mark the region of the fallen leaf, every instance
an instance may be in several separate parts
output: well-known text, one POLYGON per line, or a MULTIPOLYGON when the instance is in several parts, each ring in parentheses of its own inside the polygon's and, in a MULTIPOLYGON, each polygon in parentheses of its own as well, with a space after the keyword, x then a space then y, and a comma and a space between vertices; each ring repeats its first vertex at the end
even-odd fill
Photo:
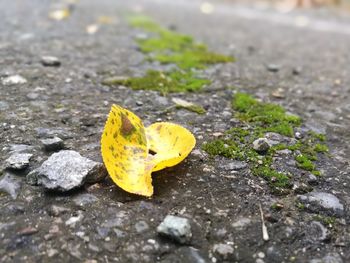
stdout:
POLYGON ((148 143, 149 151, 154 153, 152 162, 154 163, 153 171, 158 171, 168 167, 174 166, 183 161, 195 146, 195 139, 193 135, 185 128, 179 125, 171 123, 163 122, 159 122, 151 125, 146 129, 146 136, 148 143))
POLYGON ((121 188, 131 193, 147 196, 153 196, 153 190, 151 173, 177 164, 184 160, 194 147, 195 143, 195 138, 188 130, 177 124, 162 122, 153 124, 145 128, 141 120, 133 113, 117 105, 113 105, 109 114, 101 139, 101 149, 103 161, 112 180, 121 188))
POLYGON ((102 24, 114 24, 118 21, 114 18, 109 16, 99 16, 97 20, 97 23, 102 24))
POLYGON ((62 8, 64 9, 55 10, 50 12, 49 15, 49 16, 51 19, 59 21, 64 19, 68 17, 69 17, 70 13, 69 9, 67 8, 62 8))
POLYGON ((173 98, 172 100, 176 105, 177 108, 183 108, 193 112, 195 112, 199 114, 204 114, 206 111, 203 107, 197 104, 190 102, 187 101, 179 98, 173 98))
POLYGON ((97 24, 91 24, 86 27, 86 32, 89 34, 94 34, 98 31, 99 27, 97 24))
POLYGON ((284 91, 284 89, 280 88, 277 89, 272 92, 272 96, 276 98, 285 98, 284 91))

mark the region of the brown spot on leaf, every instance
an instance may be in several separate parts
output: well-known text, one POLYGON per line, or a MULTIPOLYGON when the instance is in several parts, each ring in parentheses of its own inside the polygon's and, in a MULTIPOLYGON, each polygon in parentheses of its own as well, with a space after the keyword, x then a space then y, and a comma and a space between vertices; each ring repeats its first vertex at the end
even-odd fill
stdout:
POLYGON ((121 133, 124 137, 129 136, 136 130, 134 126, 126 115, 122 114, 121 117, 121 133))

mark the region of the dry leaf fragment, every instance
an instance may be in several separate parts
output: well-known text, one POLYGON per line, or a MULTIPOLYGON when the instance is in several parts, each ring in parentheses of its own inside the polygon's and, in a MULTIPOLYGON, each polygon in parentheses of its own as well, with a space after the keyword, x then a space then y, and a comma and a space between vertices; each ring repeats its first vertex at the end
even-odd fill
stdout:
POLYGON ((51 18, 51 19, 59 21, 64 19, 68 17, 69 17, 70 13, 70 10, 67 8, 62 8, 64 9, 55 10, 50 12, 49 14, 49 18, 51 18))
POLYGON ((153 192, 152 180, 151 173, 177 164, 184 160, 194 147, 195 143, 195 138, 188 130, 179 125, 164 122, 158 123, 154 123, 145 129, 141 120, 133 113, 117 105, 113 105, 108 117, 101 139, 101 149, 103 161, 112 180, 120 187, 128 192, 146 196, 151 196, 153 192))
POLYGON ((99 27, 97 24, 91 24, 86 27, 86 31, 87 33, 92 35, 93 34, 94 34, 98 31, 99 27))
POLYGON ((172 100, 176 105, 176 107, 181 108, 187 109, 187 110, 198 113, 199 114, 204 114, 206 111, 202 106, 179 98, 173 98, 172 100))

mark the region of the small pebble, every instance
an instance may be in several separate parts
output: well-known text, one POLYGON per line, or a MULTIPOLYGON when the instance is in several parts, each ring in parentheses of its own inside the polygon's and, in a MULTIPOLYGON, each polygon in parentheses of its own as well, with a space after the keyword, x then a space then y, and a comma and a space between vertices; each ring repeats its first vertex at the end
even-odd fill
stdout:
POLYGON ((262 154, 267 152, 269 150, 270 146, 267 139, 265 138, 259 138, 254 141, 252 147, 253 145, 253 149, 257 152, 262 154))
POLYGON ((277 72, 280 70, 280 66, 275 64, 269 64, 266 66, 268 71, 276 73, 277 72))
POLYGON ((2 82, 3 85, 14 85, 23 84, 27 83, 27 80, 23 77, 19 75, 12 75, 14 76, 10 76, 3 79, 2 82))
POLYGON ((162 235, 174 240, 181 244, 189 243, 191 239, 192 235, 190 221, 186 218, 171 215, 167 215, 163 221, 157 228, 157 232, 162 235))
POLYGON ((57 57, 51 56, 44 56, 41 58, 41 62, 43 66, 58 67, 62 64, 61 63, 57 57))
POLYGON ((220 243, 222 244, 215 244, 213 247, 213 251, 216 256, 221 260, 225 260, 229 259, 230 255, 231 257, 234 251, 233 247, 230 245, 224 244, 220 243))
POLYGON ((64 141, 58 137, 52 137, 54 138, 42 139, 41 141, 45 150, 48 151, 54 151, 61 150, 64 146, 64 141))

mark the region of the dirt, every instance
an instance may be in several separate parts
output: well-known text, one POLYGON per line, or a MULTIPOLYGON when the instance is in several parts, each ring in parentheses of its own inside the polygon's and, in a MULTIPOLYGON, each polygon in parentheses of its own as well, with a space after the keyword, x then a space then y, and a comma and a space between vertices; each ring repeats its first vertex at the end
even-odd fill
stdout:
POLYGON ((350 21, 343 17, 339 21, 331 14, 323 14, 320 19, 304 11, 283 15, 283 21, 270 18, 282 15, 270 10, 263 11, 218 1, 212 14, 201 13, 199 1, 190 1, 81 1, 71 6, 71 16, 61 22, 48 18, 49 11, 67 4, 36 1, 1 2, 2 18, 0 25, 0 79, 17 74, 27 79, 27 83, 12 85, 0 85, 1 164, 9 157, 14 144, 29 145, 25 151, 33 154, 28 169, 14 174, 21 186, 16 199, 5 193, 0 193, 0 262, 258 262, 327 262, 317 260, 328 256, 337 262, 350 262, 350 236, 348 208, 350 204, 349 187, 350 121, 349 32, 343 29, 350 21), (101 162, 100 139, 107 115, 113 102, 134 111, 148 125, 156 121, 171 121, 185 126, 196 136, 197 146, 184 162, 174 167, 153 174, 154 195, 150 199, 129 194, 119 188, 108 178, 102 182, 91 185, 87 184, 79 190, 62 194, 47 192, 40 186, 32 186, 26 183, 25 175, 40 165, 51 153, 44 150, 40 139, 54 134, 64 140, 65 148, 77 151, 83 156, 101 162), (265 180, 252 174, 248 166, 242 165, 238 169, 227 168, 232 160, 221 157, 210 158, 201 149, 201 145, 240 123, 231 107, 232 96, 237 91, 251 93, 256 98, 281 105, 290 113, 299 115, 303 119, 306 129, 326 134, 330 155, 316 162, 323 175, 310 185, 316 191, 334 194, 345 207, 345 214, 338 216, 325 215, 321 210, 311 212, 298 202, 296 191, 283 195, 274 194, 265 180), (129 26, 125 18, 127 14, 141 11, 161 24, 207 44, 210 50, 235 57, 237 62, 210 66, 202 73, 213 82, 198 93, 175 93, 164 95, 155 91, 133 90, 123 86, 110 87, 100 84, 108 76, 141 76, 149 69, 165 69, 157 62, 148 62, 137 48, 136 38, 144 33, 129 26), (158 235, 156 229, 168 213, 191 219, 192 237, 190 244, 182 245, 158 235), (180 98, 203 106, 207 112, 202 115, 175 107, 172 98, 180 98), (57 56, 61 66, 43 66, 41 56, 57 56), (98 32, 91 34, 86 33, 86 25, 98 24, 98 32), (296 21, 301 15, 310 21, 302 26, 296 21), (264 240, 262 232, 264 221, 270 240, 264 240), (218 249, 218 244, 228 245, 232 249, 218 249), (325 31, 317 27, 320 21, 324 21, 325 31), (263 213, 262 221, 259 204, 263 213))

